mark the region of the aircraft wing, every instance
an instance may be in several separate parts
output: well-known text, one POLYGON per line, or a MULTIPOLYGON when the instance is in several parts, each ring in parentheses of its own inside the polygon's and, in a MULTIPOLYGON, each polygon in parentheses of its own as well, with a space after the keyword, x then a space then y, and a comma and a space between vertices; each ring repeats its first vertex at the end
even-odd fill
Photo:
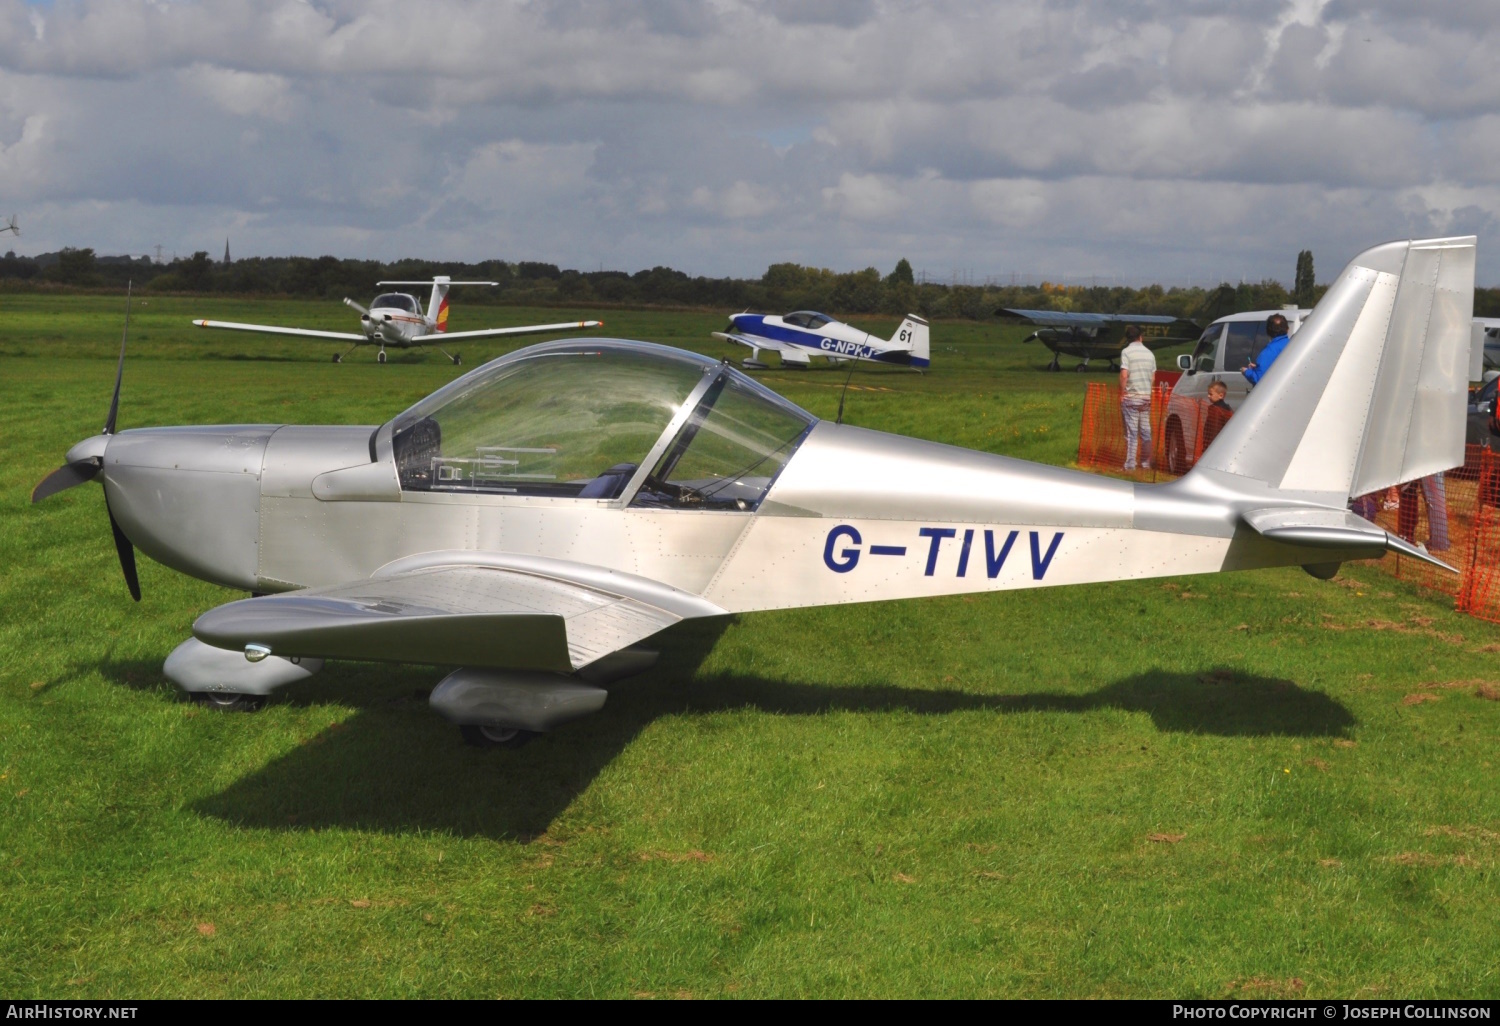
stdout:
POLYGON ((750 336, 736 333, 716 332, 710 332, 711 336, 743 345, 753 349, 781 352, 788 351, 791 347, 778 341, 758 336, 750 336))
POLYGON ((200 327, 235 330, 262 333, 364 342, 370 339, 363 334, 324 331, 211 320, 194 320, 193 324, 200 327))
POLYGON ((404 560, 366 580, 233 602, 202 614, 193 626, 194 635, 209 645, 236 651, 252 644, 267 646, 275 655, 407 662, 561 672, 576 670, 689 617, 723 614, 723 609, 700 598, 648 579, 558 559, 466 553, 435 554, 404 560), (435 555, 442 565, 420 565, 435 555), (447 558, 471 560, 466 563, 443 563, 447 558))
POLYGON ((602 326, 604 322, 595 320, 574 322, 563 322, 551 324, 485 329, 471 331, 438 333, 416 336, 411 341, 418 343, 437 342, 471 338, 492 337, 572 330, 602 326))
POLYGON ((1041 326, 1056 327, 1096 328, 1108 324, 1162 325, 1196 334, 1201 330, 1197 324, 1189 320, 1165 315, 1119 314, 1105 314, 1067 311, 1033 310, 1003 308, 996 311, 996 315, 1014 318, 1041 326))

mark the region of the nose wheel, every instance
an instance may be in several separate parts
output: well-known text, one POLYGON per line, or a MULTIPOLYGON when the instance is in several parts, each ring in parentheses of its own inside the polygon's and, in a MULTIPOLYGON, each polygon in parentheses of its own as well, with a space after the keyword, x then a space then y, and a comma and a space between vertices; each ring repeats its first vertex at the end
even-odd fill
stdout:
POLYGON ((383 348, 377 353, 377 362, 384 365, 387 361, 387 354, 383 348))

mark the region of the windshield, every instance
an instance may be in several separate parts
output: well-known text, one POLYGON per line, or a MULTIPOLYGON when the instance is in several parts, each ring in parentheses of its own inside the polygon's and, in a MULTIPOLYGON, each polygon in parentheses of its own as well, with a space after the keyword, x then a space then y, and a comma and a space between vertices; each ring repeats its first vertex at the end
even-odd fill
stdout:
POLYGON ((371 305, 372 309, 378 308, 397 309, 408 312, 417 312, 416 300, 411 296, 406 294, 385 294, 376 297, 371 305))
POLYGON ((633 504, 637 506, 749 511, 756 509, 780 471, 815 422, 815 418, 736 371, 728 367, 703 396, 693 414, 645 480, 633 504))
POLYGON ((719 365, 690 353, 638 343, 569 341, 530 347, 476 370, 423 400, 394 421, 392 439, 401 487, 410 491, 476 492, 604 499, 616 499, 693 391, 719 365))
POLYGON ((1223 329, 1222 324, 1214 324, 1206 329, 1194 348, 1192 358, 1193 366, 1200 371, 1211 371, 1215 369, 1216 348, 1223 329))
POLYGON ((796 311, 786 315, 782 318, 784 323, 795 326, 814 330, 830 323, 831 318, 814 311, 796 311))

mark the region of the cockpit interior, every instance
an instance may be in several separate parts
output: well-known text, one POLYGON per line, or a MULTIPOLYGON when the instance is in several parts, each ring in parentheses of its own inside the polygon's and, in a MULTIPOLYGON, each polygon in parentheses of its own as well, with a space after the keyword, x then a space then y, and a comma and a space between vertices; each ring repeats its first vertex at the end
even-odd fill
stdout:
POLYGON ((796 311, 783 316, 782 320, 786 324, 811 330, 816 330, 831 322, 833 319, 815 311, 796 311))
POLYGON ((727 364, 653 344, 612 340, 571 340, 528 347, 481 367, 428 397, 395 419, 390 430, 402 490, 548 497, 625 502, 635 507, 737 511, 753 511, 817 419, 727 364))
POLYGON ((416 299, 412 295, 401 293, 390 293, 377 296, 371 304, 371 309, 392 309, 412 313, 420 313, 420 308, 416 299))

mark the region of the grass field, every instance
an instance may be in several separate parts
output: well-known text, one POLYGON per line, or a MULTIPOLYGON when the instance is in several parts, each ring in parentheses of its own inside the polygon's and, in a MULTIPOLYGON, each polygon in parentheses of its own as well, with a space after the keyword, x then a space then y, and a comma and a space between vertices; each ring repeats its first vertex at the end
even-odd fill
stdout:
MULTIPOLYGON (((1500 704, 1478 694, 1497 674, 1500 632, 1368 567, 1349 567, 1332 583, 1290 570, 757 615, 673 629, 657 669, 616 686, 605 710, 514 752, 469 750, 425 705, 438 669, 341 663, 251 715, 219 715, 182 702, 159 668, 201 610, 239 596, 142 561, 143 602, 131 603, 120 578, 98 489, 88 485, 31 508, 28 489, 102 423, 114 372, 121 303, 94 297, 0 296, 0 379, 5 385, 0 511, 0 993, 8 997, 329 996, 1495 996, 1500 993, 1500 704)), ((350 330, 352 315, 334 303, 149 300, 135 313, 119 426, 204 422, 379 423, 459 372, 438 356, 401 355, 379 367, 365 350, 332 366, 332 345, 200 332, 187 319, 208 316, 350 330)), ((854 372, 846 421, 1058 464, 1073 458, 1084 375, 1038 373, 1048 354, 990 326, 935 324, 929 375, 874 368, 854 372)), ((607 332, 739 357, 706 337, 721 315, 607 312, 607 332)), ((758 376, 815 413, 832 417, 844 373, 769 371, 758 376)), ((456 302, 452 329, 589 315, 590 311, 465 309, 456 302)), ((466 346, 469 367, 522 343, 466 346)))

